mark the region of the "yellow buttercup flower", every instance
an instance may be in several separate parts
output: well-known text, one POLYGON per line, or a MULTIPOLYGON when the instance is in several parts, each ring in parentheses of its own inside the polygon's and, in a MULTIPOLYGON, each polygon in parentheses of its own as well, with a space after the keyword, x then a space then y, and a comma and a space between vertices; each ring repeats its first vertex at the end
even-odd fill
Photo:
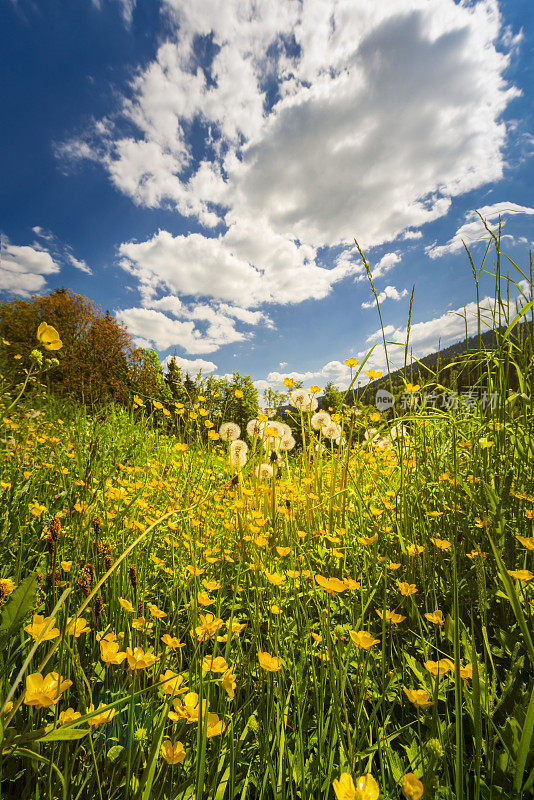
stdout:
POLYGON ((115 641, 111 641, 105 638, 100 639, 101 660, 107 665, 121 665, 127 656, 127 652, 119 652, 119 643, 115 641))
POLYGON ((167 670, 160 676, 160 680, 162 683, 162 689, 164 694, 175 695, 187 692, 187 687, 182 686, 184 680, 183 676, 173 672, 172 670, 167 670))
POLYGON ((435 677, 440 678, 448 672, 454 671, 454 664, 451 660, 447 658, 443 658, 436 662, 431 660, 425 662, 424 667, 435 677))
POLYGON ((162 742, 160 750, 161 755, 169 765, 174 765, 180 763, 185 759, 186 754, 183 743, 179 741, 174 743, 168 739, 162 742))
POLYGON ((530 581, 534 576, 534 574, 528 570, 507 570, 508 574, 517 580, 524 582, 530 581))
POLYGON ((333 593, 336 592, 340 593, 346 590, 347 586, 344 581, 342 581, 337 578, 326 578, 320 574, 316 574, 315 579, 318 585, 323 589, 329 593, 333 593))
POLYGON ((173 637, 168 634, 164 634, 161 638, 161 640, 165 645, 173 650, 181 648, 185 646, 185 643, 181 643, 179 639, 175 637, 173 637))
POLYGON ((443 614, 441 610, 437 610, 430 613, 424 613, 425 618, 429 621, 440 626, 444 624, 443 614))
POLYGON ((403 690, 408 698, 416 707, 425 709, 433 705, 429 693, 425 690, 410 690, 403 686, 403 690))
POLYGON ((120 604, 123 609, 129 612, 135 612, 135 610, 132 604, 126 599, 119 597, 118 596, 118 600, 120 604))
POLYGON ((76 639, 83 633, 88 633, 91 629, 86 623, 86 619, 82 617, 78 618, 74 621, 74 617, 69 617, 67 620, 66 634, 74 636, 76 639))
POLYGON ((133 650, 129 647, 126 648, 126 653, 130 670, 144 669, 150 667, 158 660, 160 656, 156 656, 151 653, 145 653, 141 647, 137 646, 133 650))
MULTIPOLYGON (((99 714, 97 714, 88 720, 88 724, 95 727, 100 725, 111 720, 115 715, 117 711, 113 708, 105 710, 99 714)), ((88 713, 92 713, 95 709, 92 703, 87 710, 88 713)), ((101 708, 105 708, 105 703, 100 703, 96 710, 100 710, 101 708)))
POLYGON ((206 672, 216 672, 223 673, 228 670, 228 665, 225 659, 222 657, 205 656, 203 660, 202 665, 202 670, 206 672))
POLYGON ((24 628, 25 632, 29 633, 34 640, 38 639, 45 627, 49 624, 49 628, 44 635, 41 641, 47 641, 55 639, 60 636, 60 630, 54 626, 55 621, 55 617, 46 617, 39 615, 34 615, 33 618, 32 623, 24 628))
POLYGON ((337 800, 377 800, 379 793, 379 787, 372 775, 369 773, 358 778, 355 785, 351 776, 349 773, 342 773, 339 780, 335 779, 333 785, 337 800))
POLYGON ((50 672, 45 677, 40 673, 32 673, 26 677, 26 686, 24 698, 24 703, 39 708, 47 708, 56 704, 59 700, 62 693, 72 685, 72 681, 61 677, 57 672, 50 672))
POLYGON ((39 342, 49 351, 56 351, 62 348, 63 344, 56 329, 52 326, 47 324, 46 322, 42 322, 37 329, 36 336, 39 342))
POLYGON ((423 794, 424 788, 422 782, 412 773, 408 773, 403 776, 402 790, 405 797, 409 800, 420 800, 423 794))
POLYGON ((221 683, 223 687, 227 693, 230 700, 233 700, 236 686, 236 675, 232 669, 228 669, 223 675, 221 679, 221 683))
POLYGON ((60 712, 58 719, 59 724, 64 725, 77 719, 81 717, 81 713, 73 710, 75 709, 70 707, 64 711, 60 712))
POLYGON ((369 632, 365 631, 357 631, 350 630, 349 633, 351 639, 355 646, 361 649, 369 649, 375 644, 379 643, 380 639, 375 639, 369 632))
POLYGON ((410 584, 406 582, 398 582, 399 592, 404 596, 409 596, 416 593, 417 589, 415 584, 410 584))
POLYGON ((353 356, 343 360, 343 364, 352 369, 353 368, 358 365, 359 361, 353 356))
POLYGON ((271 672, 275 672, 280 670, 282 666, 282 662, 281 659, 275 656, 272 656, 267 652, 258 651, 258 659, 261 667, 265 670, 271 672))

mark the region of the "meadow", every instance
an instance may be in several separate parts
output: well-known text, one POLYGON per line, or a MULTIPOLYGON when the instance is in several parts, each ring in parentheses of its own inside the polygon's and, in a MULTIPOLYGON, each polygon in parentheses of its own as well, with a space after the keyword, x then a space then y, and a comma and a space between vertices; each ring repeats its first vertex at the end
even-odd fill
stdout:
MULTIPOLYGON (((494 348, 466 354, 457 364, 474 375, 472 396, 457 395, 431 370, 419 385, 407 381, 389 411, 357 402, 332 414, 316 409, 318 389, 291 388, 291 431, 282 420, 260 415, 241 430, 229 419, 212 418, 209 393, 178 409, 133 396, 127 408, 109 405, 90 413, 47 392, 45 376, 62 330, 40 326, 34 354, 10 352, 10 342, 1 344, 10 358, 21 356, 37 380, 18 389, 3 385, 0 436, 0 796, 37 799, 230 800, 336 798, 340 800, 520 798, 534 794, 534 670, 532 557, 534 552, 533 343, 531 279, 516 283, 524 302, 515 306, 498 289, 491 309, 479 308, 479 323, 495 328, 494 348), (180 414, 180 437, 157 424, 180 414), (525 335, 519 340, 512 335, 522 324, 525 335)), ((366 375, 365 363, 347 357, 355 387, 366 375)))

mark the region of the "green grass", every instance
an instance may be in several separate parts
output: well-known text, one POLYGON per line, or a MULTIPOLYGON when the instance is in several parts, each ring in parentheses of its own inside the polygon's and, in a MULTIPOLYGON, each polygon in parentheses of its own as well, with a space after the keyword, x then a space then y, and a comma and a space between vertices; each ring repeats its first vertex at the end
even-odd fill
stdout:
MULTIPOLYGON (((532 569, 534 505, 532 338, 519 341, 511 335, 530 309, 526 287, 520 314, 499 294, 499 243, 496 302, 490 310, 479 309, 495 330, 495 349, 468 355, 479 386, 497 398, 496 404, 437 408, 416 406, 377 417, 374 407, 340 416, 345 443, 335 447, 310 426, 308 413, 298 414, 304 447, 286 452, 272 479, 257 479, 262 442, 249 438, 248 460, 241 471, 230 466, 226 444, 216 441, 200 448, 192 421, 187 449, 158 429, 157 417, 111 407, 95 415, 28 392, 7 412, 17 392, 4 394, 0 434, 0 578, 9 579, 0 610, 0 707, 9 700, 1 725, 0 790, 1 797, 175 799, 333 798, 333 780, 372 774, 383 798, 402 798, 403 776, 413 772, 424 784, 424 798, 508 798, 526 796, 534 790, 534 646, 532 638, 533 582, 510 575, 509 571, 532 569), (72 683, 49 709, 25 703, 27 676, 55 671, 72 683), (127 661, 106 667, 101 657, 101 633, 115 633, 119 652, 138 646, 158 660, 133 671, 127 661), (221 684, 222 673, 202 669, 205 657, 222 658, 236 675, 233 699, 221 684), (56 638, 37 641, 27 632, 35 615, 55 616, 56 638), (186 758, 172 766, 160 755, 165 741, 182 742, 186 758), (196 632, 207 612, 222 621, 214 635, 202 640, 196 632), (66 633, 67 617, 84 618, 88 630, 76 638, 66 633), (182 685, 199 697, 169 692, 169 670, 182 677, 182 685), (448 671, 438 679, 424 664, 442 659, 448 671), (429 702, 418 708, 407 695, 414 690, 426 691, 429 702), (59 714, 71 707, 80 717, 60 725, 59 714), (262 668, 257 654, 269 653, 276 670, 262 668), (165 633, 184 645, 172 650, 161 641, 165 633), (92 725, 102 714, 101 703, 114 717, 92 725), (424 616, 440 610, 443 626, 424 616), (378 430, 378 441, 364 439, 370 427, 378 430), (401 435, 387 439, 401 416, 401 435), (401 594, 399 583, 416 586, 413 593, 401 594), (236 623, 243 626, 238 635, 227 635, 236 623), (27 416, 32 402, 41 414, 27 416), (519 389, 510 393, 511 374, 519 389), (370 635, 357 647, 362 631, 370 635)), ((440 392, 440 373, 428 373, 428 387, 440 392)))

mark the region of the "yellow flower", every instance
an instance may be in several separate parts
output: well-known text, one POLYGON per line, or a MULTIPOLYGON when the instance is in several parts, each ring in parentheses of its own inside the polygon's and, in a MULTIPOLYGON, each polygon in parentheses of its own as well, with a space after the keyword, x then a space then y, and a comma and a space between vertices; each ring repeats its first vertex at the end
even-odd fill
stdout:
POLYGON ((529 550, 534 550, 534 537, 524 537, 517 535, 516 534, 516 539, 525 547, 529 550))
POLYGON ((279 556, 283 557, 289 554, 291 547, 278 547, 277 545, 276 550, 279 556))
POLYGON ((135 610, 131 603, 126 599, 119 597, 118 600, 121 606, 125 611, 130 612, 135 612, 135 610))
POLYGON ((39 673, 32 673, 26 677, 26 687, 24 699, 24 703, 39 708, 47 708, 55 704, 59 701, 61 694, 72 685, 72 681, 64 679, 56 672, 51 672, 44 677, 39 673))
POLYGON ((270 584, 275 586, 279 586, 285 581, 285 577, 277 573, 270 573, 267 571, 264 572, 270 584))
POLYGON ((405 797, 409 800, 420 800, 423 794, 424 788, 422 782, 412 773, 408 773, 403 776, 402 790, 405 797))
POLYGON ((147 634, 151 633, 153 627, 153 623, 145 619, 145 617, 140 617, 133 620, 131 624, 133 629, 141 632, 147 634))
POLYGON ((464 680, 472 679, 472 663, 468 663, 465 667, 461 667, 459 671, 460 673, 460 677, 464 680))
POLYGON ((151 666, 160 658, 151 653, 145 653, 143 649, 137 646, 133 650, 129 647, 126 648, 126 653, 130 670, 143 669, 151 666))
MULTIPOLYGON (((169 712, 169 718, 174 721, 178 721, 180 719, 185 719, 188 725, 198 721, 199 715, 199 697, 197 693, 193 692, 188 692, 183 699, 183 704, 178 699, 174 701, 175 712, 169 712)), ((202 710, 203 716, 206 711, 207 704, 207 700, 202 700, 202 710)))
POLYGON ((317 385, 312 385, 310 388, 310 392, 313 394, 318 394, 316 393, 320 392, 320 387, 317 385))
POLYGON ((379 788, 377 783, 370 773, 359 777, 356 782, 356 787, 350 773, 342 773, 339 780, 335 779, 333 785, 337 800, 377 800, 379 793, 379 788))
POLYGON ((407 552, 410 557, 412 557, 423 552, 425 548, 422 546, 417 546, 413 544, 411 544, 407 546, 407 552))
POLYGON ((136 395, 134 395, 133 400, 134 405, 139 406, 137 407, 143 406, 143 399, 136 395))
POLYGON ((369 546, 373 544, 377 541, 378 537, 377 533, 374 536, 370 537, 357 537, 359 542, 365 546, 369 546))
POLYGON ((72 560, 70 561, 61 561, 60 564, 63 571, 68 573, 70 572, 72 567, 73 562, 72 560))
POLYGON ((118 642, 109 640, 105 638, 100 639, 101 660, 107 665, 120 665, 127 656, 126 652, 119 652, 119 646, 118 642))
MULTIPOLYGON (((97 714, 88 720, 88 724, 95 727, 100 725, 111 720, 115 716, 116 712, 115 708, 111 708, 99 714, 97 714)), ((92 703, 87 710, 88 713, 92 713, 95 709, 92 703)), ((97 711, 105 707, 105 703, 100 703, 97 709, 97 711)))
POLYGON ((244 394, 242 390, 237 389, 236 391, 235 389, 234 396, 238 399, 239 399, 243 398, 244 394))
POLYGON ((228 665, 224 658, 220 657, 207 656, 203 658, 202 666, 202 670, 206 672, 216 672, 223 673, 228 670, 228 665))
POLYGON ((369 649, 375 644, 379 643, 379 639, 375 639, 369 632, 365 631, 357 631, 350 630, 349 633, 351 639, 355 646, 356 646, 360 649, 369 649))
POLYGON ((173 650, 184 647, 186 643, 181 643, 179 639, 175 637, 173 637, 168 634, 164 634, 161 638, 161 641, 167 646, 173 650))
POLYGON ((206 725, 206 737, 209 739, 215 736, 220 734, 225 729, 225 725, 223 721, 219 719, 218 715, 216 713, 208 712, 207 716, 206 725))
POLYGON ((352 369, 353 368, 359 363, 358 359, 357 359, 353 356, 343 360, 343 364, 352 369))
POLYGON ((63 725, 73 721, 81 717, 81 713, 73 710, 75 709, 70 707, 64 711, 60 712, 58 719, 59 724, 63 725))
POLYGON ((443 614, 441 610, 437 610, 431 613, 424 613, 425 618, 431 622, 440 626, 444 624, 443 614))
POLYGON ((354 580, 350 578, 344 578, 344 582, 345 586, 348 590, 353 591, 359 588, 360 588, 360 582, 354 580))
POLYGON ((382 377, 382 371, 376 371, 373 369, 368 370, 370 371, 364 371, 365 375, 366 374, 370 381, 377 379, 381 377, 382 377))
POLYGON ((410 584, 406 582, 398 582, 399 592, 404 596, 409 596, 416 593, 417 591, 415 584, 410 584))
MULTIPOLYGON (((406 619, 406 617, 392 611, 387 608, 385 614, 385 619, 395 625, 397 625, 406 619)), ((379 617, 383 620, 383 612, 377 609, 376 612, 379 617)))
POLYGON ((211 599, 207 593, 208 592, 200 592, 200 590, 197 594, 197 599, 199 604, 205 607, 209 606, 215 602, 212 598, 211 599))
POLYGON ((161 619, 167 616, 167 613, 158 608, 155 604, 149 603, 148 602, 148 607, 150 612, 153 617, 157 619, 161 619))
POLYGON ((213 591, 215 591, 220 588, 220 582, 213 580, 209 581, 205 579, 202 581, 202 585, 205 587, 208 592, 213 591))
POLYGON ((200 614, 201 625, 196 627, 195 631, 198 639, 202 641, 213 637, 222 623, 222 619, 215 618, 213 614, 209 613, 205 615, 200 614))
POLYGON ((63 344, 56 329, 45 322, 42 322, 37 329, 36 336, 39 342, 49 351, 56 351, 62 348, 63 344))
POLYGON ((507 570, 508 574, 514 578, 521 581, 529 581, 534 578, 534 574, 528 570, 507 570))
POLYGON ((66 633, 73 636, 77 638, 83 633, 89 632, 91 629, 86 623, 86 618, 79 618, 74 622, 74 617, 68 617, 67 622, 66 633))
POLYGON ((180 763, 185 759, 186 753, 182 742, 178 741, 174 743, 168 739, 162 742, 160 750, 161 755, 169 765, 174 765, 180 763))
POLYGON ((414 385, 410 383, 407 383, 405 387, 405 391, 408 393, 412 394, 418 392, 420 388, 420 385, 416 384, 414 385))
POLYGON ((14 581, 10 578, 2 578, 0 581, 0 598, 4 597, 13 591, 15 587, 14 581))
POLYGON ((164 682, 162 688, 164 694, 174 695, 181 694, 187 691, 187 687, 182 687, 184 679, 182 675, 175 673, 171 670, 166 670, 160 677, 160 681, 164 682))
POLYGON ((433 704, 431 700, 428 692, 424 690, 410 690, 403 686, 403 690, 410 701, 419 708, 427 708, 433 704))
POLYGON ((432 538, 431 536, 431 539, 435 545, 439 549, 446 550, 450 548, 451 547, 451 543, 449 541, 438 538, 432 538))
POLYGON ((454 671, 454 665, 452 661, 448 658, 444 658, 437 661, 427 660, 424 665, 427 670, 435 677, 441 678, 445 674, 450 671, 454 671))
POLYGON ((258 651, 258 659, 261 667, 265 670, 271 672, 275 672, 281 670, 282 662, 280 658, 271 655, 267 652, 258 651))
POLYGON ((316 574, 315 579, 318 585, 322 588, 329 593, 340 592, 338 593, 345 591, 347 588, 346 584, 342 581, 336 578, 326 578, 320 574, 316 574))
POLYGON ((228 669, 223 675, 221 679, 221 683, 223 687, 227 693, 230 700, 233 700, 236 686, 236 674, 231 670, 233 669, 228 669))
POLYGON ((34 615, 32 623, 24 628, 25 632, 29 633, 34 640, 38 639, 41 633, 48 624, 51 625, 44 635, 41 641, 48 641, 57 638, 60 634, 60 630, 54 626, 55 621, 55 617, 44 617, 40 615, 34 615))

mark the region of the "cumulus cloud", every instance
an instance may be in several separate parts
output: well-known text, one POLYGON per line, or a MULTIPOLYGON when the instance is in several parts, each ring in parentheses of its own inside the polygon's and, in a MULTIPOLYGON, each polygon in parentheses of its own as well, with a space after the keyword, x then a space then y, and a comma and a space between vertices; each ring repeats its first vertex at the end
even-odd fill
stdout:
MULTIPOLYGON (((393 285, 387 285, 385 289, 378 294, 378 301, 381 305, 386 299, 391 299, 397 301, 401 299, 407 295, 407 289, 404 289, 399 292, 393 285)), ((371 301, 365 301, 360 305, 365 309, 376 307, 377 303, 376 298, 371 301)))
MULTIPOLYGON (((123 98, 121 113, 100 122, 85 138, 70 140, 58 152, 64 157, 91 157, 103 164, 115 186, 139 205, 151 207, 172 207, 201 226, 202 231, 176 237, 162 230, 144 242, 122 243, 121 264, 137 277, 145 302, 162 292, 203 297, 249 309, 264 303, 294 303, 325 297, 337 282, 363 273, 346 249, 355 234, 365 249, 397 239, 419 237, 417 228, 446 214, 454 197, 502 177, 507 129, 500 116, 518 91, 503 78, 509 61, 497 0, 458 4, 452 0, 256 0, 229 0, 223 6, 214 0, 164 0, 171 31, 152 62, 140 69, 123 98), (331 270, 318 257, 320 249, 342 248, 331 270)), ((392 252, 378 269, 377 278, 397 263, 392 252)), ((517 44, 507 31, 508 50, 517 44)))
POLYGON ((465 217, 465 221, 458 229, 454 235, 446 244, 440 245, 432 244, 425 248, 426 254, 434 259, 444 255, 464 251, 464 241, 468 248, 472 245, 482 241, 486 242, 491 238, 481 219, 485 219, 489 227, 496 226, 500 217, 505 218, 510 215, 521 214, 534 215, 534 208, 507 202, 501 202, 485 206, 479 209, 469 211, 465 217))
POLYGON ((175 355, 170 355, 161 361, 163 371, 166 371, 169 363, 173 358, 177 365, 184 374, 188 372, 190 376, 196 376, 200 372, 207 374, 214 372, 217 368, 217 366, 214 362, 202 359, 189 359, 175 355))
POLYGON ((46 276, 60 272, 60 267, 47 250, 33 246, 11 244, 6 238, 1 238, 0 243, 0 292, 5 292, 27 297, 34 293, 41 291, 46 285, 46 276))

